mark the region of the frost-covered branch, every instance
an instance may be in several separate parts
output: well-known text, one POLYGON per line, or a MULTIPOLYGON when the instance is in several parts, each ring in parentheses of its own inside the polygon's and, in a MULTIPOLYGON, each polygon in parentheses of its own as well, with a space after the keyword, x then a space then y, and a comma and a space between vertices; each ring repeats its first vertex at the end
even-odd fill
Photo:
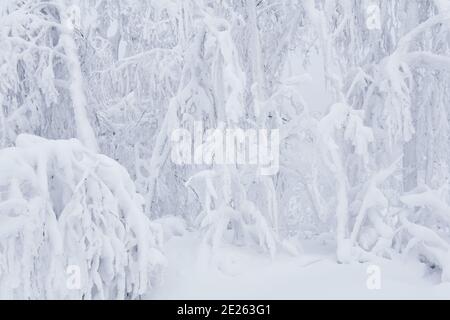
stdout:
POLYGON ((135 192, 133 183, 123 167, 108 157, 93 153, 76 140, 50 140, 28 135, 19 135, 15 147, 0 151, 0 164, 3 169, 0 175, 0 187, 5 191, 0 202, 0 296, 7 298, 35 299, 40 298, 69 299, 116 299, 137 298, 146 293, 158 283, 165 260, 160 251, 162 236, 158 225, 150 222, 142 210, 142 197, 135 192), (70 281, 72 269, 77 277, 72 285, 70 281))

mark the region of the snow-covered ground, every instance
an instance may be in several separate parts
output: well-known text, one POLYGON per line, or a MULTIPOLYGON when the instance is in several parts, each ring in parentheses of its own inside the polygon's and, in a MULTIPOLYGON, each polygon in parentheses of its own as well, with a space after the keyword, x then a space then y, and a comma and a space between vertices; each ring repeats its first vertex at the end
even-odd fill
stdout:
POLYGON ((154 290, 147 298, 152 299, 450 299, 450 283, 438 284, 434 276, 422 265, 413 261, 397 261, 381 260, 377 262, 381 272, 381 290, 370 290, 367 286, 369 264, 354 263, 346 265, 335 263, 333 248, 322 244, 306 243, 302 254, 296 257, 281 253, 272 259, 266 255, 259 255, 250 250, 234 247, 224 248, 221 255, 209 258, 207 247, 201 244, 199 233, 188 233, 183 236, 170 239, 165 247, 168 263, 164 283, 154 290))

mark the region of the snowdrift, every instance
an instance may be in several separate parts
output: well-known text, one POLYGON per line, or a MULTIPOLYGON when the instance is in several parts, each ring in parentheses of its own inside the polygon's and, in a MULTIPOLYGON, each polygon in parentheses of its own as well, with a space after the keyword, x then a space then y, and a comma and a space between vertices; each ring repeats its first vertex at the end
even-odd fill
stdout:
POLYGON ((0 150, 0 298, 45 299, 119 299, 138 298, 149 291, 159 280, 165 261, 160 249, 162 234, 158 224, 152 223, 143 213, 142 198, 136 193, 134 184, 125 169, 111 158, 88 151, 78 140, 49 140, 29 135, 20 135, 16 141, 16 147, 0 150))

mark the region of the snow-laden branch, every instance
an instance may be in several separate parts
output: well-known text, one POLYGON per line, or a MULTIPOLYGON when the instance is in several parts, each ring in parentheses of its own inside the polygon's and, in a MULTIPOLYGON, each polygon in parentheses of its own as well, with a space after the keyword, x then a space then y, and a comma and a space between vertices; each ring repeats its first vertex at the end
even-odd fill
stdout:
POLYGON ((29 135, 19 135, 15 148, 3 149, 0 154, 0 187, 4 191, 0 205, 0 294, 3 298, 107 299, 135 298, 148 292, 158 282, 164 258, 158 249, 162 240, 159 226, 150 222, 143 212, 141 196, 136 193, 134 185, 124 168, 108 157, 93 153, 75 140, 63 140, 53 141, 29 135), (71 282, 71 276, 78 277, 71 282))
POLYGON ((186 182, 186 186, 189 187, 199 195, 203 210, 196 220, 198 224, 205 233, 204 241, 212 246, 213 249, 218 249, 226 239, 226 234, 232 232, 234 242, 241 242, 247 245, 255 243, 268 252, 273 256, 276 251, 277 240, 276 235, 264 216, 255 203, 247 198, 247 193, 236 174, 237 173, 224 166, 213 170, 206 170, 199 172, 193 176, 186 182))
MULTIPOLYGON (((363 224, 368 214, 371 209, 380 209, 388 207, 388 201, 380 189, 380 185, 395 172, 398 168, 399 160, 396 160, 392 165, 387 168, 376 173, 369 181, 363 197, 362 203, 357 216, 355 222, 351 235, 351 240, 353 244, 355 244, 360 231, 363 224)), ((386 232, 386 228, 382 227, 379 232, 388 236, 393 236, 392 232, 386 232)), ((381 226, 381 223, 378 223, 378 226, 381 226)))
POLYGON ((450 281, 450 244, 441 237, 434 231, 427 227, 410 222, 407 218, 406 212, 402 212, 400 215, 400 220, 404 229, 413 237, 410 241, 409 248, 418 247, 419 253, 423 255, 431 262, 439 266, 442 270, 441 281, 450 281))
POLYGON ((104 69, 98 71, 94 71, 93 74, 99 73, 103 73, 122 70, 134 64, 142 63, 144 64, 149 61, 153 59, 158 59, 160 56, 165 55, 172 56, 173 59, 180 59, 180 53, 173 49, 158 48, 154 48, 149 50, 132 55, 119 60, 114 65, 104 69))
POLYGON ((426 66, 436 70, 437 71, 441 71, 446 70, 444 71, 450 72, 450 56, 446 56, 435 54, 431 52, 411 52, 406 55, 406 60, 409 64, 419 66, 426 66))
POLYGON ((397 48, 394 54, 405 54, 409 49, 411 45, 416 38, 418 36, 422 33, 434 27, 439 24, 449 25, 450 21, 450 12, 444 12, 430 18, 420 24, 405 35, 400 39, 398 43, 397 48))
MULTIPOLYGON (((70 24, 66 6, 64 1, 59 0, 56 2, 35 2, 31 1, 22 5, 18 5, 1 23, 6 31, 0 37, 0 43, 5 42, 25 48, 26 55, 22 53, 24 63, 32 64, 33 59, 29 56, 39 56, 43 52, 48 53, 48 65, 53 69, 58 62, 53 61, 53 57, 59 57, 67 67, 70 80, 68 88, 72 104, 75 121, 77 136, 87 147, 91 148, 94 152, 98 151, 98 145, 94 131, 90 123, 87 111, 87 99, 84 90, 84 84, 77 44, 75 42, 73 31, 74 28, 70 24), (48 12, 43 9, 54 8, 57 12, 58 19, 48 12), (12 20, 11 16, 17 18, 12 20), (45 38, 41 42, 40 38, 45 38)), ((52 79, 44 79, 45 82, 52 79)))
POLYGON ((450 225, 450 206, 438 197, 435 191, 426 187, 426 190, 422 192, 405 195, 400 198, 401 202, 405 204, 408 208, 414 209, 418 207, 425 207, 429 209, 432 214, 436 214, 438 216, 444 221, 450 225))

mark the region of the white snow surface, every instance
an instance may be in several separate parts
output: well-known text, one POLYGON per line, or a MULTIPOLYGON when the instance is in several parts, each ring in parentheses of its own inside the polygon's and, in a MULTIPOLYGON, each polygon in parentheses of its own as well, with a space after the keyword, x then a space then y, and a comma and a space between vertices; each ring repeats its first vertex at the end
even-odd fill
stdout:
POLYGON ((309 241, 303 244, 303 252, 296 257, 285 253, 279 253, 272 259, 267 255, 259 254, 249 248, 225 247, 221 254, 212 258, 202 243, 200 234, 196 232, 188 232, 181 236, 173 237, 166 243, 165 252, 168 259, 168 267, 162 284, 145 298, 152 299, 214 299, 236 300, 255 299, 259 300, 270 299, 307 299, 356 299, 360 300, 373 299, 450 299, 450 283, 439 283, 438 277, 429 271, 425 265, 409 259, 398 259, 394 260, 380 259, 376 262, 364 263, 337 264, 334 247, 323 242, 309 241), (367 268, 374 265, 380 267, 381 285, 380 290, 369 290, 366 284, 368 277, 367 268))

